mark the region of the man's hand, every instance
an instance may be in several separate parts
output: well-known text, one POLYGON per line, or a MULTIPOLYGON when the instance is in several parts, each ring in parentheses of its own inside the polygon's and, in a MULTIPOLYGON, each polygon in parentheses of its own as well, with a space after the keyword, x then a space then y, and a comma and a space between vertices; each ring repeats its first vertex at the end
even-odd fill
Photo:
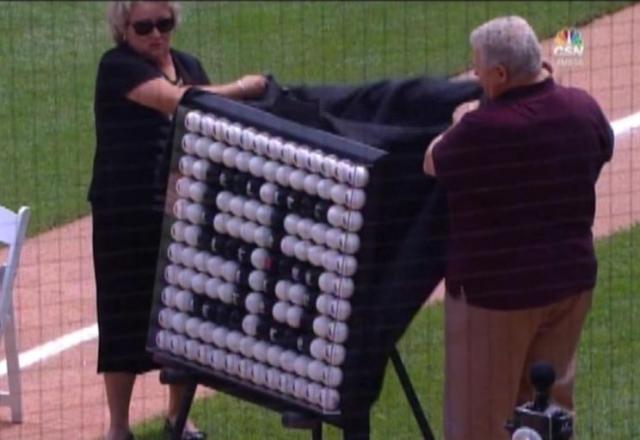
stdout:
POLYGON ((433 158, 433 149, 436 144, 440 141, 446 132, 445 131, 433 139, 427 148, 425 154, 423 164, 423 172, 428 176, 436 177, 436 173, 433 158))
POLYGON ((463 103, 457 107, 452 116, 453 121, 453 125, 457 124, 462 118, 466 114, 477 109, 479 105, 479 100, 474 100, 463 103))

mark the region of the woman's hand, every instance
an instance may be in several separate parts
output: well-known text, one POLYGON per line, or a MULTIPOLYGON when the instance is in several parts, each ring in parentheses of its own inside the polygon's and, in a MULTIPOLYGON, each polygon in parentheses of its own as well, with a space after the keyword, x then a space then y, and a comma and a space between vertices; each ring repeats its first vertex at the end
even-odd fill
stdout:
POLYGON ((253 75, 246 75, 237 80, 237 84, 241 91, 241 98, 253 98, 261 96, 263 94, 267 84, 267 80, 265 76, 261 75, 251 74, 253 75))

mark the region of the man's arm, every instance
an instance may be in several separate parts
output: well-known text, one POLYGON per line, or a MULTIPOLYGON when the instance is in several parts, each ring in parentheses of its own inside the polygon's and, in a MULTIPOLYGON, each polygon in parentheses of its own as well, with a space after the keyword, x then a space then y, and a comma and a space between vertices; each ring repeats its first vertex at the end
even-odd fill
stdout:
POLYGON ((426 150, 423 163, 423 170, 426 175, 436 177, 436 171, 433 156, 434 148, 439 144, 443 137, 455 127, 463 117, 467 113, 476 109, 479 104, 478 100, 466 102, 457 107, 453 114, 453 123, 449 128, 433 139, 426 150))
POLYGON ((433 157, 433 152, 434 148, 442 139, 444 132, 432 140, 427 149, 425 153, 423 164, 423 169, 424 173, 428 176, 436 177, 436 172, 433 157))

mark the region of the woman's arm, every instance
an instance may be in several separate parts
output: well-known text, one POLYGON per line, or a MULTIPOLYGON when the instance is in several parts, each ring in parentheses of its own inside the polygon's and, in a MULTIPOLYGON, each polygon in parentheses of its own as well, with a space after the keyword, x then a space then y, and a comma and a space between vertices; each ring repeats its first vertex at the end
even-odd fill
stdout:
POLYGON ((188 88, 193 87, 234 99, 242 99, 260 96, 263 92, 266 85, 266 78, 261 75, 247 75, 234 82, 220 85, 176 86, 164 78, 155 78, 145 82, 136 87, 126 95, 128 99, 137 103, 154 109, 168 115, 173 114, 180 100, 188 88))

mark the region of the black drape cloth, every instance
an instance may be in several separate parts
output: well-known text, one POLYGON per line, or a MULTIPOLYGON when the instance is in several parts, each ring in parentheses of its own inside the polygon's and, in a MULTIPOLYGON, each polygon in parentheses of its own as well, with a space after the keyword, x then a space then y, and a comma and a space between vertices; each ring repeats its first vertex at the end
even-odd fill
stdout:
MULTIPOLYGON (((366 298, 352 299, 360 305, 350 319, 344 382, 341 388, 341 407, 345 423, 357 423, 358 416, 368 417, 369 409, 379 394, 388 357, 415 315, 444 276, 447 227, 445 194, 435 179, 426 177, 422 170, 424 153, 430 141, 451 124, 453 110, 463 102, 479 98, 481 91, 476 82, 420 77, 401 80, 385 80, 362 85, 281 86, 271 76, 266 92, 260 99, 244 102, 249 105, 285 119, 361 142, 388 152, 390 157, 385 160, 384 182, 376 186, 379 208, 377 217, 374 270, 369 270, 367 291, 355 291, 366 298)), ((183 99, 182 105, 189 106, 190 99, 204 92, 190 90, 183 99)))
POLYGON ((342 396, 343 414, 368 413, 380 390, 388 357, 416 314, 444 276, 447 226, 446 209, 446 195, 435 179, 426 177, 422 170, 424 153, 430 141, 451 124, 453 111, 460 103, 481 97, 481 90, 476 82, 419 77, 402 80, 385 80, 362 85, 334 85, 281 87, 271 78, 266 94, 259 100, 248 104, 284 118, 349 138, 389 152, 392 157, 388 185, 379 196, 387 198, 380 220, 385 224, 378 236, 377 271, 367 295, 367 303, 352 320, 349 345, 360 349, 350 350, 342 396))

